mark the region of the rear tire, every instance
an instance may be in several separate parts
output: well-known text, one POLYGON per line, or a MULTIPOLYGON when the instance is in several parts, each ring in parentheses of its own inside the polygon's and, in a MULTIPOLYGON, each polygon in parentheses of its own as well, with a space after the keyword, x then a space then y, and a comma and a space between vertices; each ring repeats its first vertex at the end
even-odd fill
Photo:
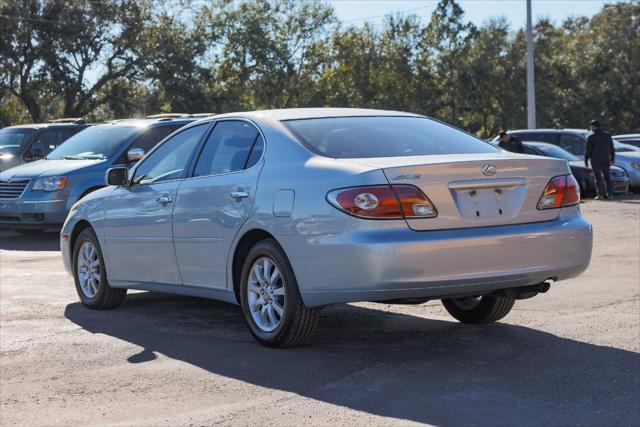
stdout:
POLYGON ((515 298, 500 296, 490 296, 484 295, 477 297, 469 297, 450 299, 443 299, 442 302, 445 308, 454 318, 463 323, 470 324, 482 324, 495 322, 505 317, 511 310, 515 303, 515 298))
POLYGON ((243 264, 240 286, 240 300, 245 321, 254 338, 263 345, 278 348, 299 346, 305 344, 312 334, 317 326, 320 309, 306 307, 301 298, 297 282, 292 268, 283 250, 274 239, 265 239, 254 245, 250 250, 243 264))
POLYGON ((83 305, 89 308, 99 310, 116 308, 122 304, 126 296, 127 290, 110 287, 107 280, 105 264, 99 243, 94 231, 90 228, 86 228, 81 232, 76 241, 73 253, 73 273, 77 293, 83 305))

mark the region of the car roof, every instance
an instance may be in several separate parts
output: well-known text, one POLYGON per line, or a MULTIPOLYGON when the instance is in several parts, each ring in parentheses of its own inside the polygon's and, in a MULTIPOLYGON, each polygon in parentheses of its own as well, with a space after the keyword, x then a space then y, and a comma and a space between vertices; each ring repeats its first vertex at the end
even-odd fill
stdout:
POLYGON ((38 129, 50 127, 85 127, 94 125, 95 124, 83 123, 36 123, 32 124, 26 124, 9 126, 2 129, 38 129))
POLYGON ((557 133, 567 132, 572 133, 579 133, 581 134, 590 132, 584 129, 570 128, 561 129, 541 128, 536 129, 528 129, 510 130, 509 133, 525 133, 523 132, 532 133, 536 132, 557 133))
POLYGON ((354 108, 293 108, 289 109, 281 109, 263 110, 222 114, 209 118, 216 119, 228 117, 239 117, 237 116, 252 117, 269 118, 280 121, 289 120, 322 118, 341 117, 383 116, 416 117, 425 117, 417 114, 404 112, 385 110, 366 109, 354 108))
POLYGON ((170 118, 148 119, 122 119, 114 120, 108 123, 103 124, 100 126, 136 127, 141 127, 139 128, 169 125, 186 125, 199 119, 196 117, 183 117, 181 118, 170 118))

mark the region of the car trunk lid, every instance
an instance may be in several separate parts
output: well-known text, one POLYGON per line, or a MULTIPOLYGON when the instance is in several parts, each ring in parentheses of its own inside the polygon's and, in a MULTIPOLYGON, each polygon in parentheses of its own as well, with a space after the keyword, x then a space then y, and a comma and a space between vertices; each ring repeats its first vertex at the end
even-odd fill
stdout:
POLYGON ((550 179, 554 176, 570 173, 567 162, 563 160, 506 153, 484 154, 423 156, 380 159, 358 159, 364 163, 381 168, 391 184, 410 184, 419 187, 430 199, 438 211, 437 217, 406 219, 410 228, 418 231, 466 228, 538 222, 552 220, 559 215, 559 209, 537 210, 537 203, 550 179))

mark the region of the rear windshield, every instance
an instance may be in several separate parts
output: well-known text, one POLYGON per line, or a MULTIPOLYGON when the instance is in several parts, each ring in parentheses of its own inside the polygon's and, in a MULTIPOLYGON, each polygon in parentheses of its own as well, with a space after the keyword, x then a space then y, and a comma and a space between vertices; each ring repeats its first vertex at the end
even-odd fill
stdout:
POLYGON ((312 151, 323 156, 337 158, 359 158, 409 156, 444 154, 490 153, 500 150, 479 139, 447 125, 430 119, 419 117, 390 117, 372 116, 370 117, 348 117, 293 120, 283 121, 284 125, 293 133, 312 151))
POLYGON ((74 135, 53 151, 45 158, 50 159, 104 159, 109 157, 124 143, 130 140, 130 138, 144 130, 138 127, 102 125, 88 128, 85 130, 74 135))

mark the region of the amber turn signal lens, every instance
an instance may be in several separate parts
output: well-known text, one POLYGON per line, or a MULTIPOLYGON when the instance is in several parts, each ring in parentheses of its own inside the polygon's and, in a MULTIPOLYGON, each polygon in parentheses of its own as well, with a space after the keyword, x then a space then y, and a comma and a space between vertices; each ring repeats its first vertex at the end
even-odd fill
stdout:
POLYGON ((437 216, 437 212, 434 206, 428 198, 419 188, 411 185, 388 185, 384 186, 372 186, 360 187, 331 191, 327 197, 330 203, 336 207, 353 215, 360 217, 374 219, 430 218, 437 216))
POLYGON ((539 200, 537 207, 540 210, 564 207, 574 205, 580 203, 580 194, 579 185, 572 175, 555 176, 551 179, 545 188, 542 195, 539 200))

